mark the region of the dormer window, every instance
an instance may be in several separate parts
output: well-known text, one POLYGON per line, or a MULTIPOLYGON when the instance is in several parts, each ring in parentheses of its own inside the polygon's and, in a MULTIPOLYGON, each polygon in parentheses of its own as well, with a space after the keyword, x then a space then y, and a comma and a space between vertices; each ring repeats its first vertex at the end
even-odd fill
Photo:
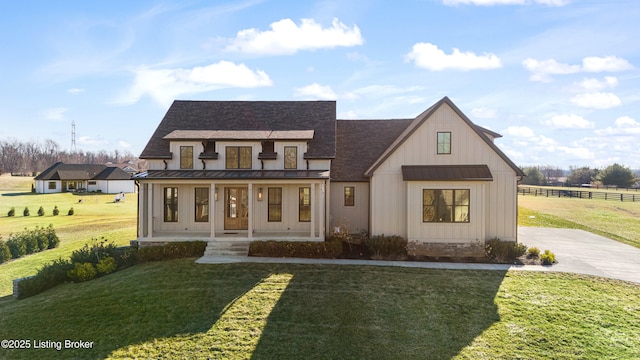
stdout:
POLYGON ((451 154, 451 132, 438 132, 437 135, 437 154, 451 154))
POLYGON ((180 169, 193 169, 193 146, 180 146, 180 169))
POLYGON ((259 153, 258 158, 262 160, 274 160, 277 158, 277 154, 274 149, 274 141, 272 140, 264 140, 266 141, 262 141, 262 151, 259 153))
POLYGON ((284 168, 287 169, 297 169, 297 147, 295 146, 285 146, 284 149, 284 168))

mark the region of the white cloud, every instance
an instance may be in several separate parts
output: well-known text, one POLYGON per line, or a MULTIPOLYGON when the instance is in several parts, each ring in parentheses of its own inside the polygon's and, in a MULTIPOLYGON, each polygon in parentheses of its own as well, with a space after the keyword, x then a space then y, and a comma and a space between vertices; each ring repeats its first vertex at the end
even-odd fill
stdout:
POLYGON ((615 127, 608 127, 604 129, 600 129, 595 131, 598 135, 610 136, 608 135, 619 136, 635 136, 640 135, 640 122, 639 122, 628 116, 624 116, 617 118, 614 122, 615 127))
POLYGON ((121 140, 119 141, 118 142, 118 147, 123 148, 131 148, 132 146, 132 145, 125 141, 121 140))
POLYGON ((550 82, 552 79, 551 75, 572 74, 582 72, 617 72, 632 69, 633 67, 627 60, 613 56, 605 57, 584 57, 581 65, 560 63, 554 59, 538 60, 531 58, 525 59, 522 63, 525 68, 532 73, 529 80, 533 81, 550 82))
POLYGON ((585 147, 575 147, 561 146, 557 146, 556 149, 565 153, 577 159, 585 160, 592 159, 596 156, 592 151, 585 147))
POLYGON ((620 106, 622 103, 619 97, 612 93, 606 93, 598 92, 596 93, 591 93, 579 94, 571 98, 570 101, 574 104, 581 107, 599 109, 608 109, 614 107, 620 106))
POLYGON ((479 107, 481 108, 476 108, 472 109, 471 114, 472 112, 473 117, 478 118, 495 118, 496 116, 496 111, 497 110, 484 107, 479 107))
POLYGON ((501 5, 516 5, 539 4, 551 6, 563 6, 569 4, 571 0, 443 0, 443 4, 451 6, 464 5, 488 6, 501 5))
POLYGON ((144 95, 148 95, 163 105, 167 106, 175 99, 184 94, 192 94, 227 88, 250 88, 271 86, 272 82, 268 75, 262 70, 251 70, 244 64, 237 64, 227 61, 221 61, 210 65, 197 67, 189 69, 152 69, 145 67, 141 67, 135 70, 135 78, 134 83, 128 91, 116 102, 126 104, 131 104, 140 100, 144 95))
POLYGON ((551 115, 551 118, 544 123, 552 128, 559 129, 583 129, 594 128, 595 126, 594 122, 589 121, 578 115, 572 114, 567 115, 551 115))
POLYGON ((526 126, 511 126, 502 132, 504 133, 515 137, 526 138, 532 138, 535 136, 534 131, 530 128, 526 126))
POLYGON ((582 67, 584 71, 589 72, 616 72, 628 70, 632 69, 633 67, 627 60, 613 56, 607 56, 605 57, 587 57, 583 59, 582 63, 582 67))
POLYGON ((253 28, 239 31, 226 50, 231 51, 258 54, 274 55, 293 54, 300 50, 312 50, 339 47, 350 47, 363 44, 363 39, 359 29, 355 24, 351 29, 334 17, 331 28, 324 28, 312 19, 302 19, 300 26, 290 19, 283 19, 269 25, 271 30, 263 31, 253 28))
POLYGON ((82 136, 77 139, 77 144, 92 147, 104 146, 108 144, 108 143, 109 142, 104 139, 98 139, 88 136, 82 136))
POLYGON ((43 112, 44 117, 49 120, 59 121, 60 120, 64 120, 65 118, 65 113, 69 110, 66 108, 58 107, 60 108, 53 108, 45 109, 43 112))
POLYGON ((576 84, 581 88, 585 90, 591 91, 595 91, 604 89, 609 88, 615 88, 618 84, 618 78, 611 76, 606 76, 603 81, 593 78, 586 78, 576 84))
POLYGON ((75 95, 79 94, 85 91, 84 89, 80 88, 71 88, 66 91, 69 93, 75 95))
POLYGON ((458 49, 454 48, 452 54, 447 54, 435 45, 430 43, 416 43, 413 47, 411 52, 406 55, 406 60, 414 62, 417 67, 423 68, 434 71, 439 71, 447 69, 464 70, 475 70, 480 69, 485 70, 490 69, 494 69, 502 67, 501 60, 495 54, 489 53, 485 53, 482 55, 477 55, 473 52, 462 52, 458 49))
POLYGON ((321 85, 317 83, 314 83, 307 86, 295 89, 295 96, 298 97, 305 98, 329 100, 333 100, 337 99, 337 96, 330 86, 326 85, 321 85))
POLYGON ((343 119, 357 119, 358 117, 358 113, 352 110, 348 110, 350 111, 340 113, 338 114, 338 118, 343 119))
POLYGON ((523 61, 523 66, 532 73, 529 80, 533 81, 548 82, 552 80, 550 75, 555 74, 571 74, 580 71, 580 65, 572 65, 560 63, 553 59, 544 60, 540 61, 532 58, 528 58, 523 61))

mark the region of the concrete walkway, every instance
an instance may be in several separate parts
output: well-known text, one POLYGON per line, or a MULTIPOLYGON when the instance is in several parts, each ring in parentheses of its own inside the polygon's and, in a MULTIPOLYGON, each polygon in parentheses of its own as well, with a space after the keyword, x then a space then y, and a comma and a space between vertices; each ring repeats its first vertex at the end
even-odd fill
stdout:
POLYGON ((218 257, 207 256, 200 258, 195 262, 203 264, 249 263, 326 264, 358 265, 379 266, 392 266, 418 268, 443 269, 498 270, 506 271, 511 270, 565 272, 592 275, 623 280, 640 283, 640 249, 581 230, 522 227, 518 227, 519 242, 531 247, 537 247, 542 251, 548 249, 555 253, 558 263, 551 266, 495 264, 461 263, 397 261, 330 259, 276 258, 248 257, 218 257))

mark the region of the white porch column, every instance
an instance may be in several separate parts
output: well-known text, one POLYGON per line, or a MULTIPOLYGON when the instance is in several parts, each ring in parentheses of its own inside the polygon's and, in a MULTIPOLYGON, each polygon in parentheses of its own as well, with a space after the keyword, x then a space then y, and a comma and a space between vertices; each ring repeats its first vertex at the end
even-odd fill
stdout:
POLYGON ((253 215, 254 211, 253 196, 253 184, 249 182, 248 187, 248 237, 251 238, 253 237, 253 215))
POLYGON ((311 212, 310 235, 312 238, 315 237, 315 205, 314 203, 318 201, 315 197, 315 188, 316 184, 311 182, 310 187, 310 199, 311 203, 310 210, 311 212))
POLYGON ((210 232, 210 238, 215 238, 215 214, 216 204, 215 197, 216 185, 215 183, 211 183, 210 187, 209 198, 209 210, 210 232))
POLYGON ((153 237, 153 217, 154 213, 153 204, 154 188, 153 183, 148 183, 147 202, 147 237, 149 238, 153 237))
POLYGON ((318 236, 322 239, 325 235, 325 202, 326 200, 325 183, 320 183, 319 196, 318 204, 319 212, 318 236))
POLYGON ((142 183, 138 183, 138 230, 137 228, 138 234, 138 238, 144 238, 144 221, 146 214, 142 211, 144 211, 144 206, 146 199, 146 184, 142 183))

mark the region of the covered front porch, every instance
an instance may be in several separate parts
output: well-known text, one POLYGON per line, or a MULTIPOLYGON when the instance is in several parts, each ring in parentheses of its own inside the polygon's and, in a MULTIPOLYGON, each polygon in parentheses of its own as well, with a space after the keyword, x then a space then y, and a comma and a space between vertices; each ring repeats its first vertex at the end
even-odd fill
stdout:
POLYGON ((256 179, 256 171, 235 171, 231 180, 229 171, 224 172, 227 178, 219 179, 215 171, 199 171, 202 177, 185 179, 173 178, 164 170, 165 174, 139 175, 139 200, 138 243, 195 240, 214 241, 289 240, 293 241, 304 240, 323 241, 325 237, 327 213, 327 191, 328 173, 316 171, 274 172, 266 179, 263 172, 258 172, 261 177, 256 179))

